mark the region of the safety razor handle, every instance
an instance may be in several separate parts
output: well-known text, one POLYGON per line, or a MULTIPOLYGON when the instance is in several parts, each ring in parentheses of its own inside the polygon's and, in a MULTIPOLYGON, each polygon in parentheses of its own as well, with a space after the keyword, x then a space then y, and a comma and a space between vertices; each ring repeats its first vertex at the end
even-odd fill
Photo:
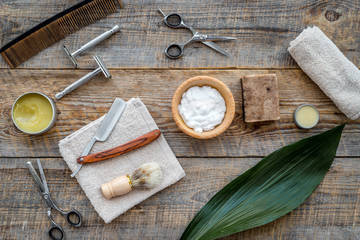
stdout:
POLYGON ((77 158, 77 162, 80 164, 84 164, 102 161, 108 159, 113 158, 134 150, 148 144, 160 136, 161 134, 160 130, 157 129, 152 131, 137 138, 131 141, 111 149, 106 150, 101 152, 77 158))
POLYGON ((55 97, 55 98, 59 100, 60 99, 67 94, 73 91, 82 85, 87 82, 100 72, 101 72, 101 69, 99 68, 94 71, 87 74, 78 80, 67 87, 62 91, 56 94, 55 97))
POLYGON ((92 40, 80 47, 80 49, 76 51, 72 54, 73 56, 74 57, 75 57, 85 51, 93 47, 98 44, 104 40, 108 38, 115 33, 119 31, 120 31, 120 27, 117 25, 112 28, 112 29, 105 32, 94 39, 92 40))

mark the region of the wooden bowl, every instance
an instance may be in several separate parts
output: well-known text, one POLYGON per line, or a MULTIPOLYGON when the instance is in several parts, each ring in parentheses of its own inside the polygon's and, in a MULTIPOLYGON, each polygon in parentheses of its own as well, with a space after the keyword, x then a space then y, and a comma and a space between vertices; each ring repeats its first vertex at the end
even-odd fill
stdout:
POLYGON ((231 92, 225 84, 219 80, 215 78, 206 76, 198 76, 189 79, 182 83, 175 92, 172 101, 171 109, 173 118, 177 125, 183 132, 192 137, 200 139, 207 139, 218 136, 226 130, 232 122, 235 114, 235 102, 233 96, 231 92), (197 86, 201 87, 206 85, 216 89, 222 96, 224 98, 226 106, 226 111, 225 115, 221 124, 217 125, 214 129, 209 131, 205 131, 201 133, 196 132, 195 130, 187 126, 181 117, 178 110, 178 106, 181 101, 183 93, 187 91, 191 87, 197 86))

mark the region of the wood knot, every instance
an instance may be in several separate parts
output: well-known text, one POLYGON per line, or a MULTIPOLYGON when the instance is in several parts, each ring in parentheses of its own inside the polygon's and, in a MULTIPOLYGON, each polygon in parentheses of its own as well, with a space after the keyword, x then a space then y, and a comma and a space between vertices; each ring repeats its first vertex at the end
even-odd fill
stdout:
POLYGON ((327 10, 325 14, 325 18, 329 21, 334 21, 338 20, 341 15, 342 14, 335 12, 337 11, 331 10, 327 10))

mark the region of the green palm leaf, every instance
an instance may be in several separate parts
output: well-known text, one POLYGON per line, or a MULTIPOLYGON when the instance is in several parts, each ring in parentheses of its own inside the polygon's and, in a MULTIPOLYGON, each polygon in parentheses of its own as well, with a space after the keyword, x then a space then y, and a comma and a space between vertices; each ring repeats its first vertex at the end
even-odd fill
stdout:
POLYGON ((333 162, 345 123, 321 134, 307 138, 286 146, 268 155, 253 167, 235 179, 227 185, 214 196, 209 201, 198 213, 190 223, 182 235, 181 239, 202 239, 207 240, 221 237, 248 229, 266 224, 286 214, 296 208, 308 198, 322 180, 333 162))

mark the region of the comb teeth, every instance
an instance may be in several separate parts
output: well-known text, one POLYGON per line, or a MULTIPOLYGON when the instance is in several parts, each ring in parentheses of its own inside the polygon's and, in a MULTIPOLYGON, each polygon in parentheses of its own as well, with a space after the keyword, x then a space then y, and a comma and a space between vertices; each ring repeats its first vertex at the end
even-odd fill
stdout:
POLYGON ((59 41, 65 37, 94 22, 112 13, 116 12, 116 0, 94 0, 86 4, 54 20, 30 34, 26 33, 24 35, 25 37, 16 41, 5 49, 3 47, 1 54, 5 60, 11 67, 15 67, 38 53, 48 47, 59 41))
POLYGON ((90 3, 78 9, 73 11, 61 18, 57 20, 63 33, 67 35, 71 34, 88 25, 100 19, 105 17, 110 14, 116 12, 116 6, 114 0, 98 0, 90 3))
POLYGON ((5 60, 11 67, 15 67, 44 49, 59 41, 65 37, 59 26, 55 21, 49 24, 30 35, 18 42, 1 53, 5 60))

